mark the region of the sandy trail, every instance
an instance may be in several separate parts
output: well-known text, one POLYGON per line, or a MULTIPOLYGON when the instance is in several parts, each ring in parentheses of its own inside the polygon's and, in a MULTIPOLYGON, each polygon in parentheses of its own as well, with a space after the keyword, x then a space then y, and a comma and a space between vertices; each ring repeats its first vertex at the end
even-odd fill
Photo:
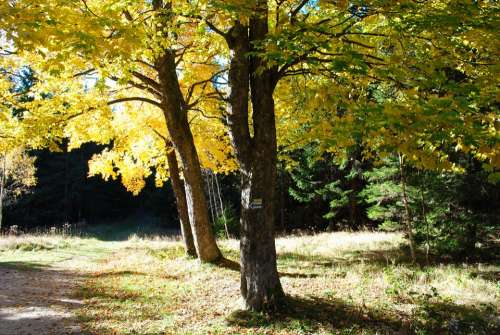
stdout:
POLYGON ((17 269, 0 266, 0 335, 80 334, 81 330, 73 313, 74 309, 82 306, 83 302, 74 298, 74 294, 79 283, 83 277, 75 272, 70 270, 62 263, 55 266, 38 269, 17 269))

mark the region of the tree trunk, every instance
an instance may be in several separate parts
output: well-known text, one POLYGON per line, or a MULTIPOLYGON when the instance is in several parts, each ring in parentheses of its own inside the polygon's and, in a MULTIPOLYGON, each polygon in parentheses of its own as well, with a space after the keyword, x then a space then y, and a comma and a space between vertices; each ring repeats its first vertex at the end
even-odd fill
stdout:
POLYGON ((3 219, 3 204, 5 188, 6 174, 6 156, 4 155, 0 155, 1 159, 2 159, 1 163, 2 165, 0 179, 0 233, 2 229, 3 219))
POLYGON ((70 208, 71 202, 70 203, 69 180, 69 163, 68 144, 66 140, 63 143, 64 148, 63 152, 64 156, 64 197, 63 201, 64 211, 64 221, 65 225, 70 223, 70 218, 71 212, 70 208))
POLYGON ((178 163, 175 151, 172 147, 167 153, 167 158, 169 169, 170 178, 176 200, 181 229, 182 237, 184 242, 185 250, 187 255, 195 257, 197 256, 192 233, 189 221, 189 216, 187 206, 184 184, 180 177, 178 163))
POLYGON ((427 218, 426 203, 424 195, 424 187, 425 189, 424 180, 423 178, 420 174, 421 173, 418 174, 421 179, 420 190, 421 201, 422 213, 422 220, 426 227, 426 262, 428 266, 430 262, 429 258, 430 248, 430 230, 429 223, 427 218))
POLYGON ((259 311, 266 310, 275 310, 278 300, 283 294, 277 271, 275 240, 274 238, 275 210, 276 168, 276 153, 271 146, 267 147, 261 144, 255 149, 250 170, 242 169, 241 221, 240 259, 241 263, 241 292, 247 309, 259 311))
POLYGON ((399 154, 399 164, 401 181, 402 189, 402 200, 404 205, 405 211, 405 224, 409 241, 412 262, 416 262, 415 244, 413 236, 412 225, 411 215, 407 193, 406 188, 406 177, 404 171, 404 159, 402 154, 399 154))
POLYGON ((223 222, 224 222, 225 231, 227 239, 230 239, 230 235, 227 223, 226 213, 224 207, 223 201, 222 199, 220 187, 217 176, 215 173, 213 176, 215 180, 215 182, 217 189, 217 193, 220 205, 220 208, 223 222))
POLYGON ((176 71, 175 56, 172 51, 165 51, 165 54, 159 58, 156 65, 158 72, 162 92, 162 107, 166 121, 167 128, 174 146, 180 157, 183 169, 186 199, 190 222, 197 254, 199 259, 204 262, 214 262, 218 260, 222 257, 219 249, 216 243, 212 228, 210 223, 206 198, 203 187, 203 180, 198 155, 195 147, 192 133, 189 124, 183 98, 176 71))
POLYGON ((228 114, 228 123, 233 146, 240 166, 241 176, 241 237, 240 241, 241 281, 241 293, 247 309, 259 311, 267 311, 274 310, 283 293, 277 270, 275 242, 274 238, 275 226, 276 153, 276 135, 273 94, 275 83, 271 71, 266 70, 260 75, 257 70, 261 64, 259 59, 249 60, 248 55, 252 41, 263 39, 267 34, 267 15, 260 15, 267 12, 267 7, 260 1, 258 6, 263 6, 264 11, 257 11, 257 16, 250 21, 250 29, 238 22, 233 27, 226 38, 232 53, 229 75, 230 92, 228 114), (250 135, 248 115, 248 103, 250 89, 252 94, 254 137, 250 135))

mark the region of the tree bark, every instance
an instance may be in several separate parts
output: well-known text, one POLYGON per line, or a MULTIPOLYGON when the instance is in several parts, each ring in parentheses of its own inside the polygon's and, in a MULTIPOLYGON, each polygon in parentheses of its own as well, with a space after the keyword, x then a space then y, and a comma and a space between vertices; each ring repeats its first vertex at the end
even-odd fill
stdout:
POLYGON ((176 200, 181 229, 181 232, 185 248, 186 254, 190 256, 196 257, 197 255, 189 220, 184 184, 180 177, 179 169, 175 149, 171 148, 167 153, 167 158, 169 169, 170 178, 176 200))
POLYGON ((187 116, 187 111, 184 107, 184 102, 176 71, 175 56, 172 51, 166 50, 163 56, 158 59, 156 66, 158 71, 161 88, 162 98, 162 108, 166 121, 167 128, 174 146, 180 157, 183 168, 183 170, 187 208, 197 254, 199 259, 204 262, 214 262, 220 259, 222 256, 216 242, 210 222, 208 212, 208 208, 203 187, 203 180, 198 155, 195 147, 192 133, 189 124, 187 116))
POLYGON ((250 28, 236 22, 226 38, 233 55, 231 61, 229 72, 230 95, 229 99, 228 120, 230 135, 240 167, 241 175, 241 237, 240 241, 241 283, 241 293, 247 309, 258 311, 270 311, 276 309, 277 304, 283 293, 277 270, 275 239, 275 194, 277 173, 276 172, 276 134, 273 93, 275 85, 272 71, 266 70, 261 74, 256 70, 262 64, 259 58, 249 60, 248 55, 252 41, 263 39, 267 34, 267 6, 260 0, 258 14, 250 21, 250 28), (254 137, 250 135, 248 115, 248 103, 250 90, 253 112, 254 137))
POLYGON ((1 232, 3 221, 3 204, 5 188, 6 174, 6 157, 5 155, 1 155, 1 163, 2 165, 0 179, 0 232, 1 232))

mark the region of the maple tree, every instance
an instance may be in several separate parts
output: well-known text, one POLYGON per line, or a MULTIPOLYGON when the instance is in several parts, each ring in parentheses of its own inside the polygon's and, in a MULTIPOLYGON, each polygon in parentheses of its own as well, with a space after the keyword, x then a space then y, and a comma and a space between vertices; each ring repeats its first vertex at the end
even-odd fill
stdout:
MULTIPOLYGON (((462 138, 475 138, 467 147, 494 167, 498 166, 497 115, 493 102, 495 98, 495 85, 484 85, 495 77, 495 72, 486 67, 494 64, 495 48, 476 39, 490 37, 495 32, 491 21, 498 6, 491 2, 483 5, 441 1, 419 2, 403 1, 396 4, 379 1, 370 1, 359 3, 316 1, 233 1, 229 4, 213 1, 214 12, 206 16, 208 26, 225 39, 230 50, 228 125, 242 175, 242 237, 241 241, 242 293, 248 308, 259 310, 273 308, 282 292, 276 269, 274 239, 274 191, 276 184, 276 138, 274 90, 285 77, 314 76, 312 80, 323 81, 322 91, 309 91, 309 86, 278 88, 278 97, 291 104, 294 111, 300 113, 287 119, 302 130, 311 130, 329 151, 339 151, 361 139, 366 142, 366 157, 376 148, 396 150, 427 166, 453 167, 442 150, 435 150, 444 139, 461 143, 462 138), (378 105, 360 104, 363 91, 360 87, 365 87, 374 82, 393 87, 399 95, 378 105), (444 74, 451 69, 465 70, 470 79, 462 85, 446 85, 451 79, 444 74), (312 96, 315 106, 297 104, 298 92, 312 96), (386 137, 379 132, 384 129, 377 119, 386 123, 390 136, 386 137), (433 119, 416 122, 401 114, 407 111, 415 118, 433 119), (234 14, 214 19, 222 8, 234 14), (334 129, 346 136, 340 146, 334 129)), ((286 132, 287 141, 296 140, 286 132)), ((299 77, 296 82, 307 81, 299 77)))
MULTIPOLYGON (((115 110, 112 116, 107 123, 102 123, 98 126, 103 132, 106 128, 112 138, 112 146, 91 158, 89 165, 89 175, 101 175, 105 180, 119 178, 125 187, 131 192, 137 195, 145 185, 145 179, 154 174, 155 184, 160 188, 167 179, 171 180, 176 200, 184 240, 187 253, 196 256, 194 244, 189 223, 189 218, 181 170, 175 150, 169 138, 163 117, 156 108, 143 103, 127 102, 128 107, 121 110, 115 110)), ((230 158, 231 150, 222 124, 211 119, 198 118, 191 121, 191 126, 200 157, 201 164, 204 168, 223 173, 235 170, 237 166, 230 158), (204 135, 210 130, 212 136, 208 138, 204 135)), ((81 142, 91 141, 93 138, 80 138, 81 142)))
POLYGON ((33 100, 24 107, 29 111, 36 111, 31 118, 38 128, 45 124, 54 137, 71 137, 70 147, 76 147, 87 139, 107 144, 112 138, 112 133, 103 131, 99 126, 111 117, 112 109, 108 106, 133 101, 141 101, 157 107, 163 112, 169 136, 182 162, 188 211, 198 257, 204 261, 216 261, 220 256, 208 218, 208 210, 203 190, 200 164, 188 118, 189 113, 205 114, 200 107, 214 94, 210 80, 218 69, 211 56, 195 54, 192 49, 206 47, 207 41, 195 40, 196 31, 189 22, 175 22, 176 18, 171 15, 171 5, 158 1, 131 6, 128 2, 111 1, 105 2, 39 1, 24 1, 5 4, 2 25, 9 41, 13 41, 16 51, 10 52, 32 66, 37 75, 37 84, 32 88, 33 100), (68 124, 57 132, 50 128, 62 119, 68 124), (88 86, 89 75, 95 75, 97 79, 92 88, 88 86), (199 75, 207 74, 207 78, 193 81, 192 73, 199 75), (182 79, 178 77, 176 70, 182 66, 182 79), (62 45, 62 41, 70 42, 62 45))
MULTIPOLYGON (((277 152, 285 153, 307 143, 318 142, 323 150, 342 156, 347 148, 362 144, 364 158, 383 157, 395 152, 415 165, 431 169, 461 169, 450 158, 446 150, 450 147, 474 154, 494 174, 499 165, 498 122, 496 59, 499 42, 494 38, 498 6, 494 1, 476 2, 436 0, 428 1, 385 1, 229 0, 131 2, 123 0, 89 1, 50 0, 42 1, 3 2, 0 8, 2 30, 17 49, 3 52, 21 58, 35 69, 38 81, 33 90, 34 99, 25 105, 27 112, 23 123, 32 131, 52 134, 40 137, 49 144, 53 138, 70 137, 74 146, 89 140, 105 143, 117 138, 112 129, 103 130, 101 126, 120 113, 109 106, 119 104, 128 110, 138 106, 129 102, 143 102, 159 108, 165 119, 164 128, 156 128, 155 144, 149 145, 142 126, 136 128, 144 144, 139 151, 128 145, 105 152, 92 163, 96 172, 112 176, 117 166, 125 184, 134 191, 140 189, 151 165, 158 168, 159 181, 166 161, 143 164, 168 152, 161 137, 173 143, 182 165, 187 205, 197 253, 201 260, 214 261, 220 257, 209 223, 207 205, 202 186, 200 155, 209 138, 221 139, 219 119, 224 116, 241 175, 241 290, 247 309, 273 310, 283 293, 277 272, 274 235, 277 152), (195 116, 215 121, 200 124, 201 141, 196 141, 196 127, 189 122, 195 116), (89 88, 89 75, 96 76, 96 82, 89 88)), ((222 153, 220 163, 233 153, 223 149, 211 153, 222 153)), ((133 115, 129 122, 134 122, 139 116, 133 115)))
POLYGON ((369 1, 357 24, 366 24, 371 31, 364 34, 358 31, 352 36, 356 53, 369 52, 371 56, 379 58, 378 64, 367 63, 360 68, 349 67, 345 61, 335 64, 320 76, 288 79, 279 90, 278 98, 280 145, 289 150, 320 140, 322 150, 344 155, 343 151, 350 146, 359 145, 365 148, 364 156, 368 158, 382 158, 396 151, 401 152, 412 164, 427 169, 460 171, 461 167, 455 164, 447 151, 452 148, 456 151, 470 153, 492 171, 498 168, 498 107, 496 103, 497 68, 496 57, 498 45, 489 41, 495 29, 493 23, 499 6, 492 2, 479 3, 432 1, 421 4, 408 1, 390 11, 371 7, 369 1))
POLYGON ((0 152, 0 229, 2 225, 3 213, 4 206, 12 204, 18 197, 30 191, 30 188, 36 184, 36 179, 35 175, 36 169, 34 164, 35 162, 35 158, 29 156, 21 147, 7 152, 5 151, 0 152))

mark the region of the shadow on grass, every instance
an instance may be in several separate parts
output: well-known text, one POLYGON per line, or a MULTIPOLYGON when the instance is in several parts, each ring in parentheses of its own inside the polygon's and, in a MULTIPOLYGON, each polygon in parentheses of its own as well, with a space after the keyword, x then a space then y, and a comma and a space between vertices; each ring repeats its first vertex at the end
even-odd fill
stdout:
POLYGON ((339 300, 332 300, 315 297, 286 297, 277 312, 272 315, 240 310, 231 313, 226 320, 229 325, 247 328, 264 328, 280 330, 292 330, 307 333, 313 333, 322 331, 351 334, 353 332, 384 334, 487 334, 498 333, 499 326, 485 308, 480 310, 473 306, 463 306, 445 302, 429 303, 418 305, 415 313, 408 315, 389 310, 370 309, 365 306, 355 306, 339 300))
POLYGON ((104 301, 110 304, 127 301, 138 301, 142 298, 142 294, 138 292, 134 292, 130 291, 112 289, 104 287, 90 287, 86 286, 81 288, 77 294, 78 297, 85 300, 92 299, 104 301))
POLYGON ((39 263, 22 261, 1 261, 0 259, 0 267, 2 267, 12 269, 25 271, 28 270, 35 270, 39 271, 43 270, 47 268, 47 266, 39 263))
POLYGON ((180 278, 177 276, 175 276, 167 274, 161 273, 163 274, 153 274, 145 272, 139 271, 134 271, 126 270, 124 271, 113 271, 98 273, 93 276, 96 278, 105 278, 109 277, 114 278, 118 278, 130 276, 154 276, 167 280, 177 280, 180 278))
POLYGON ((339 255, 330 257, 322 255, 310 255, 291 252, 283 252, 278 255, 278 260, 286 263, 288 261, 308 262, 317 266, 331 267, 337 265, 348 265, 356 263, 363 263, 383 266, 395 264, 424 265, 424 260, 418 257, 416 264, 413 264, 408 251, 404 248, 391 248, 389 249, 374 250, 364 251, 362 250, 346 251, 339 255))
MULTIPOLYGON (((330 267, 341 265, 347 265, 363 263, 369 265, 381 268, 392 265, 404 265, 410 268, 421 268, 429 266, 434 266, 443 264, 460 265, 465 261, 458 259, 443 259, 436 257, 431 257, 428 263, 424 253, 418 251, 416 262, 412 261, 408 246, 376 250, 361 250, 347 251, 337 256, 330 257, 322 255, 310 255, 291 252, 283 252, 278 255, 278 265, 285 265, 289 262, 296 264, 302 262, 306 262, 313 266, 330 267)), ((494 273, 490 272, 477 273, 477 276, 487 279, 493 278, 498 278, 498 272, 494 273)), ((490 259, 481 259, 481 263, 486 265, 491 264, 498 264, 490 259)))
MULTIPOLYGON (((332 331, 337 330, 344 330, 369 329, 378 331, 382 331, 387 334, 393 334, 405 328, 403 322, 395 317, 391 317, 387 315, 381 317, 375 316, 364 310, 350 305, 338 300, 331 300, 315 297, 304 298, 302 297, 285 297, 278 311, 271 315, 240 310, 234 312, 226 318, 229 325, 237 326, 247 328, 267 328, 280 330, 284 329, 313 333, 322 330, 332 331)), ((402 334, 409 333, 404 331, 402 334)))
POLYGON ((141 272, 129 271, 111 272, 84 282, 77 293, 78 298, 82 299, 86 302, 86 306, 76 311, 76 315, 83 328, 87 333, 105 335, 110 334, 140 334, 144 335, 163 334, 163 332, 152 330, 165 320, 169 320, 172 314, 172 305, 176 303, 175 296, 177 290, 171 290, 157 283, 163 281, 164 276, 148 275, 141 272), (155 279, 151 277, 159 277, 155 279))
MULTIPOLYGON (((239 272, 241 271, 241 267, 239 263, 235 261, 229 259, 223 258, 223 259, 219 261, 216 265, 220 267, 228 269, 234 271, 239 272)), ((281 272, 280 270, 279 275, 280 277, 299 278, 314 278, 319 276, 319 274, 311 273, 293 273, 281 272)))
POLYGON ((471 277, 476 278, 480 278, 485 280, 490 281, 494 283, 499 283, 500 281, 500 271, 497 271, 493 270, 491 271, 474 271, 471 273, 471 277))

